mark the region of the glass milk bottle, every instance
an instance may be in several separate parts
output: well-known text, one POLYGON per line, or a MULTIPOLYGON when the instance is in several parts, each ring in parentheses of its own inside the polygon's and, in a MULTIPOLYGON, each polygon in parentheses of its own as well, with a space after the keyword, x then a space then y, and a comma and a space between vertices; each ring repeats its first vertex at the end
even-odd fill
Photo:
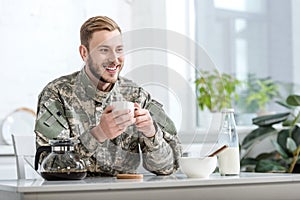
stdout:
POLYGON ((227 145, 228 147, 218 155, 218 159, 219 171, 222 176, 226 176, 239 175, 240 171, 240 165, 239 146, 239 142, 238 135, 236 130, 236 126, 234 116, 234 109, 223 109, 222 112, 222 118, 220 130, 219 134, 218 143, 220 146, 227 145))

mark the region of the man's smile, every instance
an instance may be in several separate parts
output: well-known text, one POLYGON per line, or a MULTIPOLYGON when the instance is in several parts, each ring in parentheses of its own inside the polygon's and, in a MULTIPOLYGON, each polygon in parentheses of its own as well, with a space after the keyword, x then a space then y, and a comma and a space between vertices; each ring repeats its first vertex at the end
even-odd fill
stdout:
POLYGON ((110 73, 113 74, 115 74, 121 66, 122 65, 111 65, 107 66, 104 66, 105 70, 110 73))

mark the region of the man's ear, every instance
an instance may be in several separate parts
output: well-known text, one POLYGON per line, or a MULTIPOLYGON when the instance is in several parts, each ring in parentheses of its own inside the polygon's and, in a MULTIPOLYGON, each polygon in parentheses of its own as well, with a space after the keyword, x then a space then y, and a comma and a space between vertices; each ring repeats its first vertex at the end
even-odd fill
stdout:
POLYGON ((88 51, 88 50, 84 45, 80 45, 79 47, 79 51, 82 58, 84 62, 86 62, 89 54, 88 51))

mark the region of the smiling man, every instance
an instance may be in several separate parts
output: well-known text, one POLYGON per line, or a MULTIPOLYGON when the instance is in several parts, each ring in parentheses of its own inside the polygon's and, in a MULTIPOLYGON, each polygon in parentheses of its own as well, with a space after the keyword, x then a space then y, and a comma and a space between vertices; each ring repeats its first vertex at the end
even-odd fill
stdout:
MULTIPOLYGON (((67 138, 78 139, 79 143, 75 146, 75 150, 85 162, 89 175, 110 176, 126 173, 136 173, 140 163, 141 153, 144 169, 158 175, 168 175, 176 172, 179 167, 178 160, 181 155, 181 145, 174 125, 163 109, 161 104, 154 100, 148 92, 133 82, 119 75, 124 65, 124 56, 121 29, 112 19, 104 16, 97 16, 89 19, 83 24, 80 31, 81 41, 79 51, 85 65, 82 70, 69 75, 63 76, 49 83, 43 90, 39 96, 35 129, 37 142, 37 147, 47 145, 50 139, 59 138, 63 139, 67 138), (134 102, 135 111, 127 109, 113 112, 114 108, 110 103, 117 100, 134 102), (68 133, 64 137, 62 133, 68 133)), ((40 163, 47 154, 46 151, 39 159, 40 163)))

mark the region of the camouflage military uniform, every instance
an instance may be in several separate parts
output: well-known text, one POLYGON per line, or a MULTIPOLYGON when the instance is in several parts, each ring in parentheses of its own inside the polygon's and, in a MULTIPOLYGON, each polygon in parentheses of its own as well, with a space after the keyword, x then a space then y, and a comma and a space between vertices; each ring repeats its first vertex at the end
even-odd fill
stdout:
MULTIPOLYGON (((149 93, 131 81, 127 79, 120 77, 110 92, 104 92, 97 90, 88 77, 83 69, 70 75, 61 77, 49 83, 44 89, 39 96, 36 125, 35 130, 37 138, 37 146, 48 145, 49 139, 54 138, 62 131, 68 131, 71 138, 76 138, 81 141, 75 148, 85 162, 88 170, 91 174, 108 175, 115 175, 119 173, 135 173, 140 163, 140 151, 142 152, 143 166, 149 171, 156 174, 170 174, 176 171, 179 167, 178 160, 181 154, 181 147, 174 124, 167 116, 163 110, 161 105, 150 97, 149 93), (134 125, 129 126, 122 134, 113 139, 100 143, 90 134, 90 130, 98 124, 103 111, 116 97, 120 98, 120 93, 123 100, 139 103, 142 108, 148 109, 152 117, 157 131, 154 137, 148 138, 141 133, 137 131, 134 125)), ((44 158, 42 155, 40 161, 44 158)))

